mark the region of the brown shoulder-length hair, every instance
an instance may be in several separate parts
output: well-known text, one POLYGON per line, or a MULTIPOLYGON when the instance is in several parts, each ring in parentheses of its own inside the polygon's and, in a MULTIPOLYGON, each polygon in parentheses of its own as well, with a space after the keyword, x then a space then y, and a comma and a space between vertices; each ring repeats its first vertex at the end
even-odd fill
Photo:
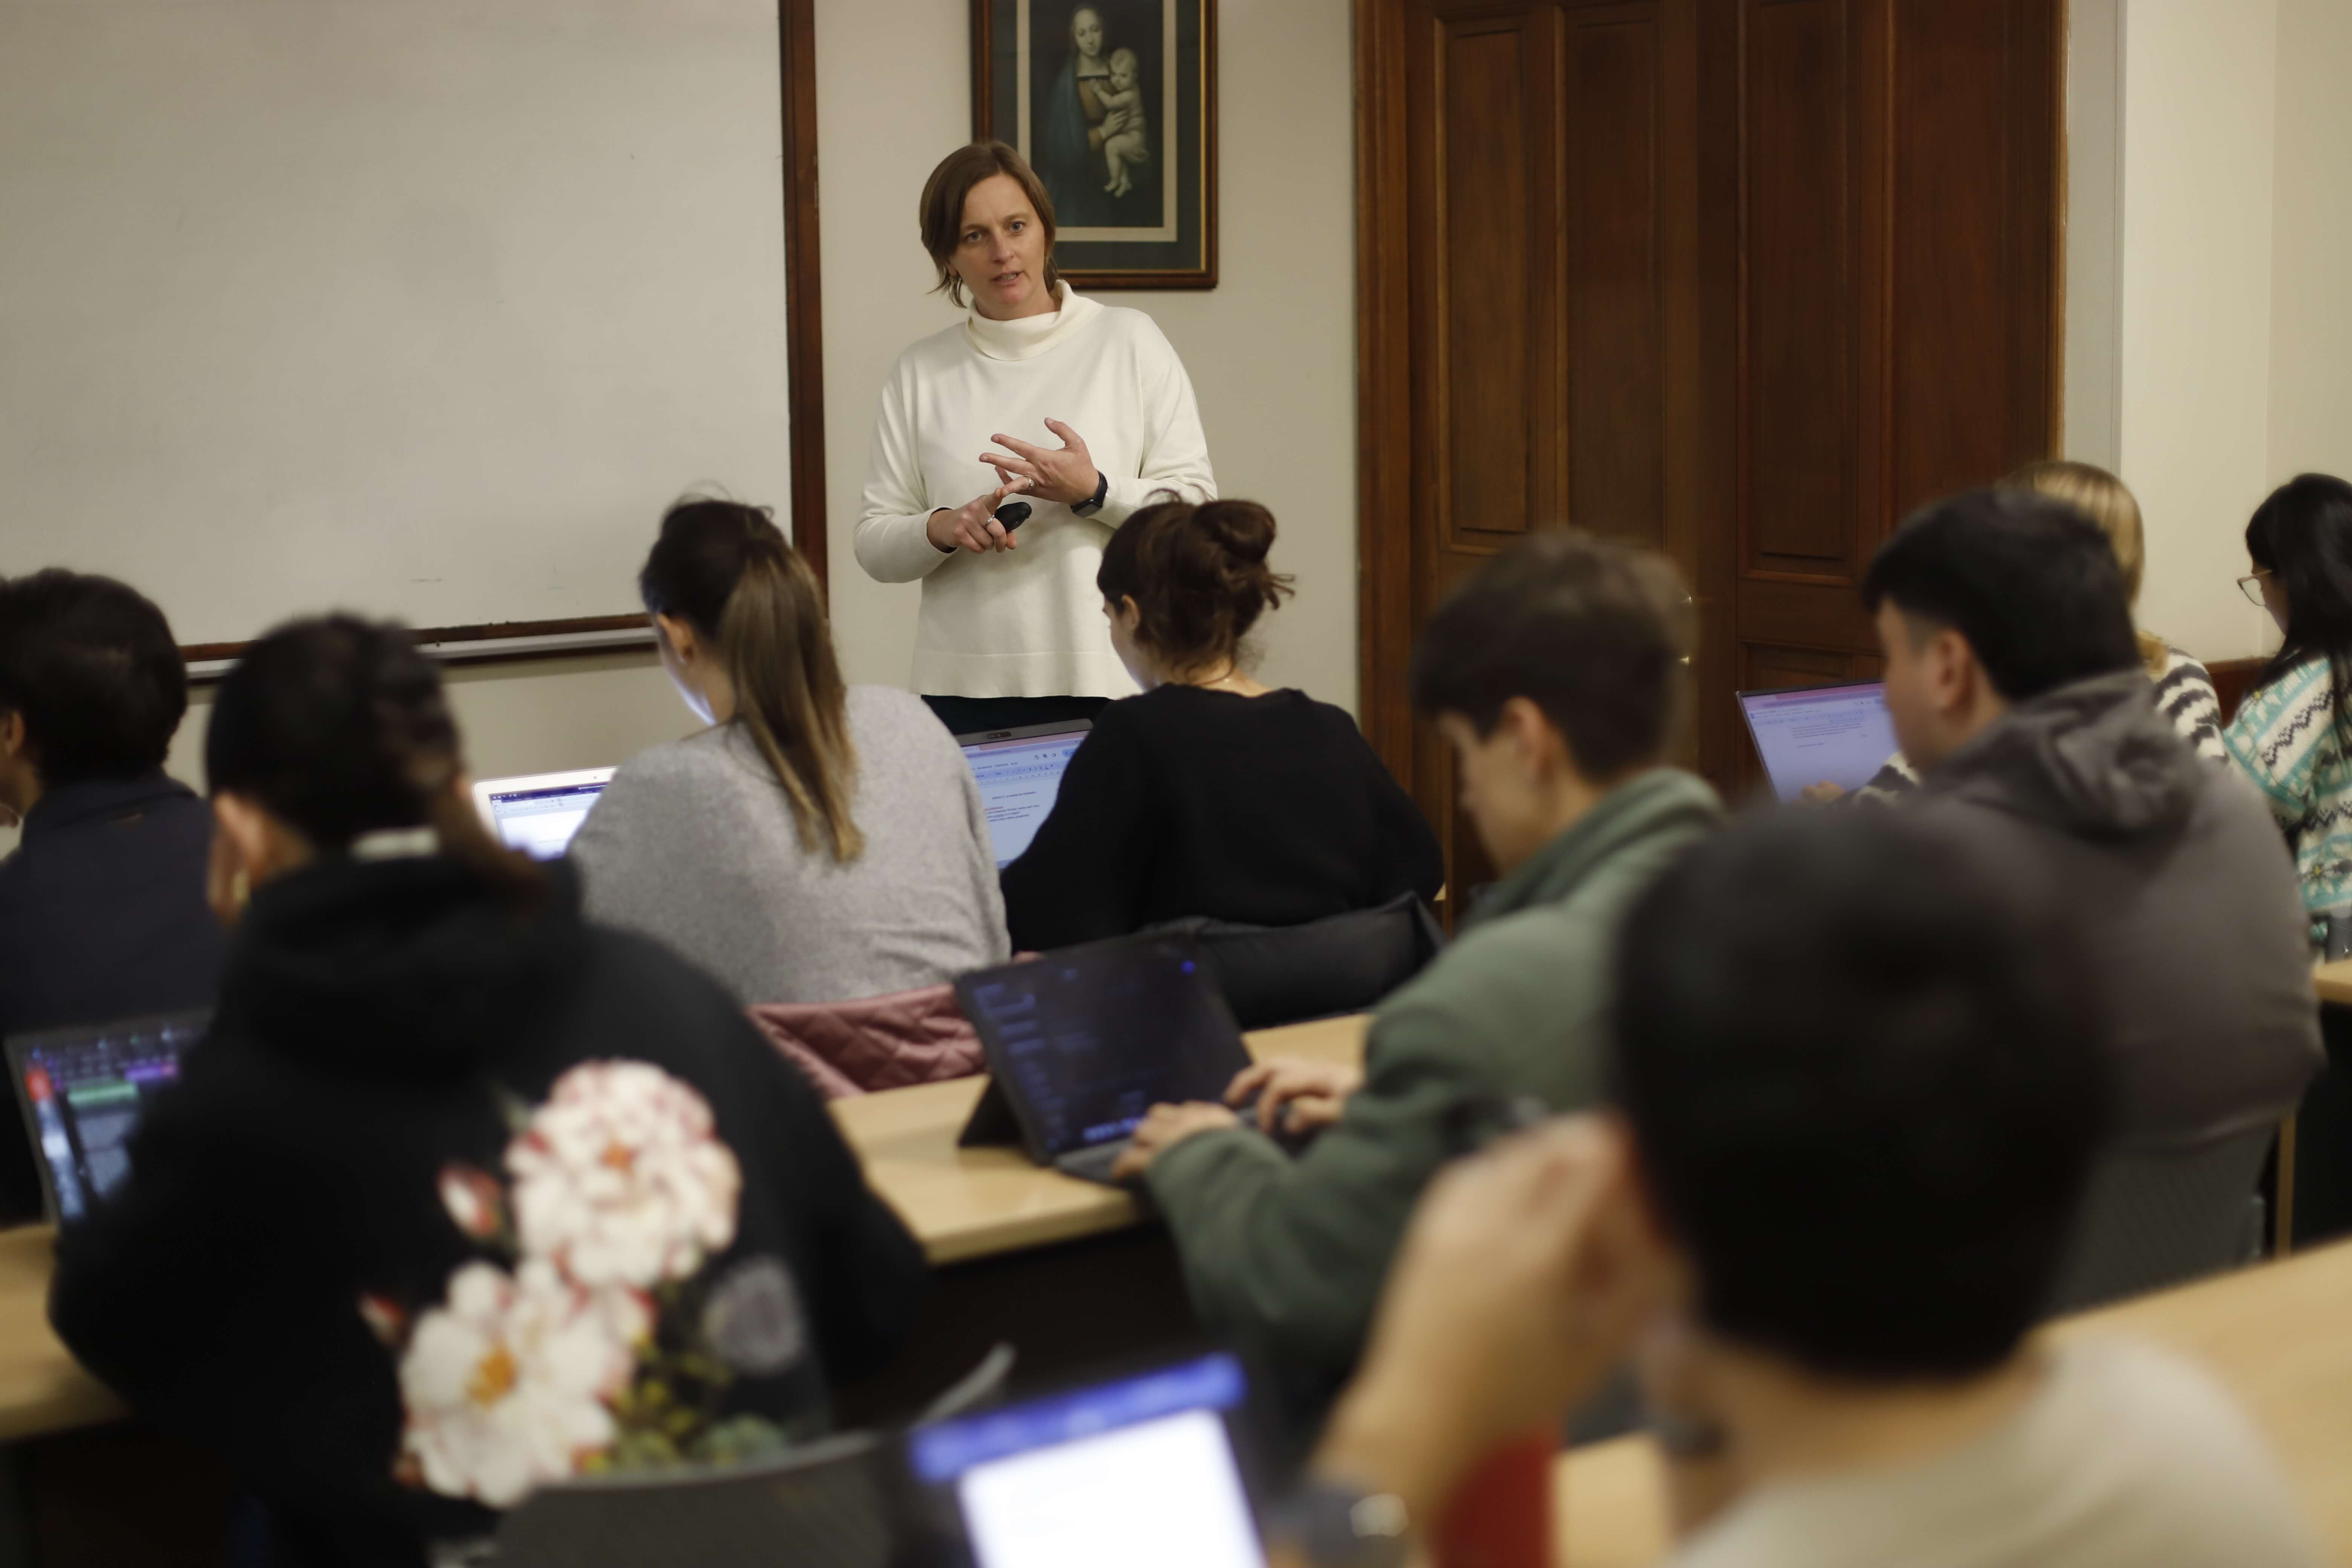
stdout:
POLYGON ((864 837, 850 815, 858 763, 848 731, 845 692, 815 575, 763 509, 718 499, 688 498, 671 507, 639 578, 641 596, 649 614, 681 618, 710 644, 730 676, 737 699, 732 722, 746 731, 791 804, 802 847, 845 864, 863 853, 864 837))
MULTIPOLYGON (((2145 550, 2142 513, 2133 494, 2117 476, 2095 465, 2071 460, 2048 460, 2029 464, 2001 480, 2003 488, 2033 491, 2072 505, 2099 526, 2109 541, 2120 570, 2127 605, 2136 605, 2144 575, 2145 550)), ((2169 648, 2161 637, 2144 630, 2135 631, 2141 659, 2152 679, 2160 678, 2169 659, 2169 648)))
POLYGON ((950 263, 960 239, 965 201, 974 185, 1000 174, 1010 175, 1022 188, 1044 229, 1046 246, 1044 281, 1050 293, 1060 280, 1053 256, 1056 229, 1053 203, 1033 168, 1016 149, 1000 141, 983 139, 957 149, 938 163, 926 183, 919 201, 919 220, 923 244, 940 275, 933 291, 945 291, 955 305, 965 303, 963 283, 950 263))

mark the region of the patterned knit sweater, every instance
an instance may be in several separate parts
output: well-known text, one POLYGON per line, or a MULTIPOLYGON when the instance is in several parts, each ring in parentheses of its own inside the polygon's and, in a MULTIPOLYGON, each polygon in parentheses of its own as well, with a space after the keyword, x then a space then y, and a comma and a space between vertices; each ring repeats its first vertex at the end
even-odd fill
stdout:
POLYGON ((2327 658, 2315 655, 2245 698, 2224 736, 2229 754, 2257 788, 2294 845, 2305 907, 2315 916, 2352 908, 2352 771, 2336 722, 2337 696, 2327 658))
MULTIPOLYGON (((2200 758, 2219 764, 2228 762, 2231 752, 2224 748, 2218 696, 2209 673, 2201 663, 2178 648, 2168 648, 2167 665, 2154 679, 2156 705, 2200 758)), ((1898 752, 1856 793, 1856 798, 1887 802, 1918 790, 1920 775, 1898 752)))

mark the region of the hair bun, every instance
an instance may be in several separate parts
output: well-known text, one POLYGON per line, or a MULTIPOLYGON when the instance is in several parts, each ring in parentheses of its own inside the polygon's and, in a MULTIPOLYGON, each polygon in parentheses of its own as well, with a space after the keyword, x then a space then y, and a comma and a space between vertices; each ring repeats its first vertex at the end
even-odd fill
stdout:
POLYGON ((1209 501, 1193 510, 1193 521, 1227 553, 1245 567, 1262 564, 1266 560, 1276 537, 1276 522, 1271 511, 1257 502, 1235 500, 1209 501))

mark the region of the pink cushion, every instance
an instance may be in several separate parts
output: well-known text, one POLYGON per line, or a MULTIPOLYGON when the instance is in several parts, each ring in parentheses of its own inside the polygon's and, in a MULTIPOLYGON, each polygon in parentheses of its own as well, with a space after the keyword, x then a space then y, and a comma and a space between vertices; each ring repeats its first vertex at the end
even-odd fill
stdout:
POLYGON ((815 1005, 759 1005, 748 1009, 752 1020, 827 1100, 968 1076, 984 1070, 982 1053, 974 1029, 961 1013, 952 984, 940 985, 845 1002, 815 1005))

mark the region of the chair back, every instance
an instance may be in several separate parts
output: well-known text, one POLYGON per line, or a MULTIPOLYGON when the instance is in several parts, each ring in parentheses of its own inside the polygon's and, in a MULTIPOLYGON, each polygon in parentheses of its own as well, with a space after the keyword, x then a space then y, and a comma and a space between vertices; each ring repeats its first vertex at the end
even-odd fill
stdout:
POLYGON ((1419 897, 1409 892, 1376 908, 1337 915, 1291 927, 1266 927, 1194 918, 1153 928, 1153 934, 1181 934, 1194 938, 1239 1026, 1245 1031, 1367 1010, 1417 974, 1444 946, 1444 932, 1419 897))
POLYGON ((962 1013, 951 983, 915 990, 829 1004, 768 1004, 750 1007, 750 1017, 782 1055, 801 1068, 824 1098, 834 1099, 977 1074, 985 1065, 977 1034, 962 1013))
POLYGON ((2121 1145, 2106 1152, 2095 1168, 2052 1310, 2074 1311, 2242 1266, 2262 1255, 2263 1206, 2256 1190, 2263 1163, 2279 1129, 2268 1122, 2252 1129, 2158 1145, 2121 1145))
POLYGON ((497 1533, 496 1568, 739 1568, 751 1563, 782 1568, 889 1568, 893 1533, 880 1464, 881 1441, 870 1434, 850 1434, 814 1443, 768 1460, 741 1465, 614 1474, 578 1479, 537 1490, 505 1516, 497 1533))

